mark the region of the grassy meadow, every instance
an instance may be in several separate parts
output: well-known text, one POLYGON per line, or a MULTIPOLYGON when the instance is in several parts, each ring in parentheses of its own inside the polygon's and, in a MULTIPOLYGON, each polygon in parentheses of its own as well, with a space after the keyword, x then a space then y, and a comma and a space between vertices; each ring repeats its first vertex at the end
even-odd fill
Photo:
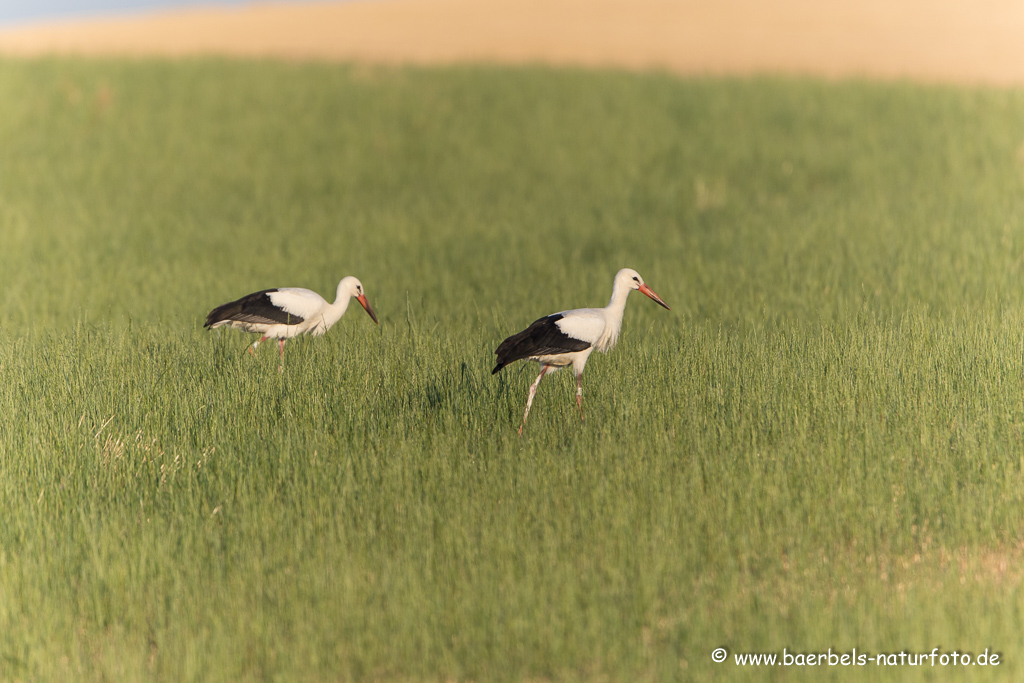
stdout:
POLYGON ((211 60, 125 61, 0 60, 0 679, 7 681, 328 681, 1013 680, 1024 668, 1024 92, 778 79, 680 80, 666 75, 494 68, 403 69, 211 60), (491 377, 496 344, 544 313, 607 303, 615 271, 635 267, 673 311, 633 294, 617 349, 592 356, 584 377, 586 422, 580 425, 569 371, 544 380, 522 439, 515 435, 534 367, 517 364, 491 377), (211 307, 263 287, 303 286, 329 296, 347 274, 359 276, 381 321, 378 328, 356 305, 326 337, 289 342, 282 374, 270 344, 248 357, 249 335, 201 328, 211 307), (999 667, 739 667, 735 652, 931 652, 1000 652, 999 667), (728 648, 727 663, 711 662, 716 647, 728 648))

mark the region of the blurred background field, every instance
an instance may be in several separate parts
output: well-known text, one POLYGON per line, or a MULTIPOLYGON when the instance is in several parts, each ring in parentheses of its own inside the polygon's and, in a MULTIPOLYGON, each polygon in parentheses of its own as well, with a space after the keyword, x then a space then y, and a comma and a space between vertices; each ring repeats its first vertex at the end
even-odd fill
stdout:
MULTIPOLYGON (((1019 91, 773 78, 679 80, 669 75, 471 66, 426 69, 203 59, 176 61, 43 59, 0 62, 0 292, 0 409, 5 415, 0 443, 0 667, 6 680, 744 680, 748 679, 889 680, 946 675, 910 669, 750 669, 710 662, 711 650, 1001 651, 1000 676, 1020 673, 1024 342, 1021 331, 1023 97, 1019 91), (612 276, 622 265, 637 268, 674 310, 632 297, 619 348, 592 358, 585 375, 587 423, 578 423, 570 374, 545 382, 522 440, 515 434, 532 368, 490 375, 495 345, 545 312, 607 302, 612 276), (289 343, 283 374, 271 347, 250 359, 243 334, 202 330, 204 314, 215 305, 265 286, 305 286, 329 295, 346 273, 361 277, 382 324, 351 312, 326 337, 289 343)), ((993 671, 967 668, 965 680, 988 680, 993 671)))

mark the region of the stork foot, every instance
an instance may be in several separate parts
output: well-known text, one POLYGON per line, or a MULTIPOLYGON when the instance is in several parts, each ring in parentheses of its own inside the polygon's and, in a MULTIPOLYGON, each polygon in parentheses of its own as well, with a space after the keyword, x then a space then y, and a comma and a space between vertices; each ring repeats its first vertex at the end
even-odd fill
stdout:
POLYGON ((518 432, 521 437, 522 431, 525 426, 528 415, 540 383, 544 375, 555 370, 550 366, 546 365, 542 365, 541 372, 529 389, 528 398, 523 416, 523 420, 518 432))
POLYGON ((577 402, 579 408, 581 423, 584 423, 584 418, 582 404, 582 396, 583 392, 581 382, 581 377, 577 377, 577 390, 576 394, 577 402))
POLYGON ((255 358, 256 354, 255 352, 259 345, 268 338, 264 336, 249 346, 247 350, 250 355, 255 358))

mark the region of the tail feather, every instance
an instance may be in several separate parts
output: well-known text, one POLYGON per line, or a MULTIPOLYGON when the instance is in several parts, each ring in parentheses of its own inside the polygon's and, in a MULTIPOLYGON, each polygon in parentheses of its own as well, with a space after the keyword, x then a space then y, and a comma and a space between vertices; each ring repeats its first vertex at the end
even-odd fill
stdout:
POLYGON ((241 307, 237 301, 216 307, 207 315, 204 327, 211 328, 227 322, 231 320, 237 315, 241 313, 241 307))
POLYGON ((554 314, 536 320, 526 329, 508 337, 496 348, 497 363, 491 374, 497 373, 504 367, 518 360, 538 356, 573 352, 585 350, 592 345, 588 342, 573 338, 567 335, 558 328, 556 323, 563 318, 563 314, 554 314))
POLYGON ((291 325, 296 325, 305 321, 302 317, 288 312, 273 304, 270 295, 280 290, 270 289, 253 293, 236 300, 214 308, 207 316, 204 327, 212 328, 222 324, 234 322, 268 325, 280 324, 291 325))

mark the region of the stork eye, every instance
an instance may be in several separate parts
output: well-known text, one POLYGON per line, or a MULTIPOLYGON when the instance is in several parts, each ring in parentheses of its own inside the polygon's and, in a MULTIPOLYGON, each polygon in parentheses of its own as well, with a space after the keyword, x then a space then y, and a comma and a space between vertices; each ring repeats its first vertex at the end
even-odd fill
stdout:
POLYGON ((637 282, 639 283, 639 277, 635 276, 632 279, 637 282))

